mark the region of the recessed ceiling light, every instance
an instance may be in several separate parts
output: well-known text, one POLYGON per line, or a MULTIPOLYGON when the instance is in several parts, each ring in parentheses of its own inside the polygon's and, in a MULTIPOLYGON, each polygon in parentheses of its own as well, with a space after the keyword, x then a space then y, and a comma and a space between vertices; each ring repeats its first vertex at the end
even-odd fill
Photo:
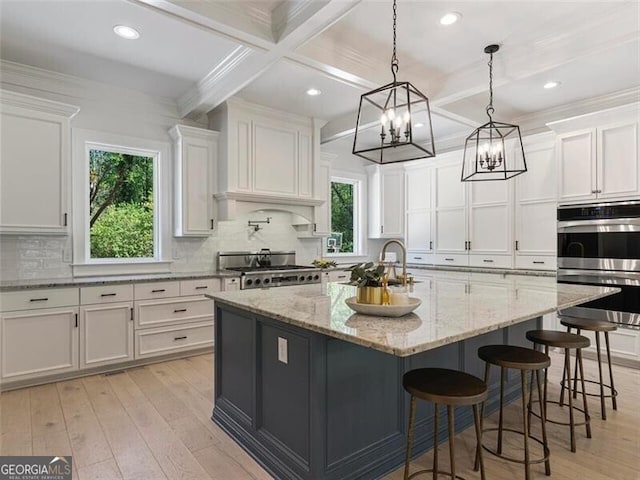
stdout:
POLYGON ((126 39, 138 39, 140 35, 138 31, 131 27, 124 25, 116 25, 113 29, 114 33, 119 36, 126 39))
POLYGON ((547 89, 551 89, 556 87, 560 85, 562 83, 558 81, 550 81, 546 83, 545 83, 543 87, 543 88, 547 89))
POLYGON ((454 24, 462 18, 461 14, 457 12, 450 12, 446 14, 440 19, 440 24, 446 26, 454 24))
POLYGON ((414 126, 414 127, 419 128, 424 126, 424 124, 422 123, 416 123, 414 126))
POLYGON ((319 89, 313 88, 311 88, 306 91, 307 95, 312 96, 316 96, 321 94, 322 93, 319 89))

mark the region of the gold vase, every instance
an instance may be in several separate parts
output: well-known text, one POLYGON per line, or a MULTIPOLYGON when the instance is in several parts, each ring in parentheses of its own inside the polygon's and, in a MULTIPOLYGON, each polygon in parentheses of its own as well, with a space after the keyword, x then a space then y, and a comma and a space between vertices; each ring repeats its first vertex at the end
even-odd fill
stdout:
POLYGON ((356 299, 357 303, 366 304, 383 305, 384 293, 385 289, 382 287, 374 287, 366 286, 364 287, 358 287, 356 299))

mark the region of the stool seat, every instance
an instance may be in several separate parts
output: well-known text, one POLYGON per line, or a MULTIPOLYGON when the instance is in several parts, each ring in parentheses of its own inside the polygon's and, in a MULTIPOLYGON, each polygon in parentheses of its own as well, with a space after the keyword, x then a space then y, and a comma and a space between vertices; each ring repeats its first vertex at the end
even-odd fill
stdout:
POLYGON ((617 330, 617 326, 614 324, 605 320, 601 320, 585 318, 571 317, 560 317, 561 324, 567 327, 590 331, 601 332, 599 331, 606 332, 617 330))
POLYGON ((403 377, 403 387, 412 395, 421 399, 435 403, 449 405, 471 405, 479 403, 487 398, 487 385, 480 379, 472 375, 455 370, 435 368, 421 368, 407 372, 403 377))
POLYGON ((585 348, 590 346, 590 341, 588 338, 581 335, 561 331, 543 330, 534 330, 526 332, 526 338, 535 343, 553 347, 576 349, 585 348))
POLYGON ((488 363, 490 363, 505 368, 509 368, 521 370, 537 370, 547 368, 550 364, 550 358, 546 355, 540 352, 527 348, 510 345, 489 345, 478 348, 478 357, 488 363))

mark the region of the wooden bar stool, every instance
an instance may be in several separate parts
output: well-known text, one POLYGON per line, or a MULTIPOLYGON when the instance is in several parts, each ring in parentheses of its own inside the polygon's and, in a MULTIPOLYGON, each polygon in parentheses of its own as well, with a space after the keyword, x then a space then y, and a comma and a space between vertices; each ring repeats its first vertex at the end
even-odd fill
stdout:
MULTIPOLYGON (((545 355, 548 355, 549 347, 554 347, 563 348, 565 352, 564 367, 564 373, 567 378, 571 378, 570 350, 575 348, 576 352, 576 360, 579 366, 580 379, 582 388, 583 404, 583 410, 573 405, 573 397, 572 393, 571 382, 567 382, 569 413, 569 422, 563 422, 546 418, 549 422, 570 427, 571 451, 576 452, 575 427, 585 425, 587 438, 591 438, 590 419, 585 391, 584 374, 581 349, 589 346, 590 342, 588 338, 583 336, 567 332, 546 330, 533 330, 526 333, 526 338, 534 343, 534 349, 539 345, 544 345, 545 349, 545 355), (574 419, 574 409, 584 413, 584 422, 576 423, 574 419)), ((543 401, 546 410, 547 403, 557 404, 564 407, 564 388, 561 389, 561 396, 559 402, 551 401, 547 400, 547 387, 548 383, 547 372, 545 368, 545 377, 543 401)), ((533 414, 530 408, 529 413, 533 414)))
MULTIPOLYGON (((483 381, 474 376, 454 370, 435 368, 422 368, 409 371, 403 377, 403 387, 411 395, 406 457, 404 473, 404 480, 412 478, 424 473, 432 473, 433 479, 437 480, 438 474, 449 474, 452 479, 463 479, 456 472, 455 462, 454 425, 454 406, 472 405, 477 441, 477 451, 480 451, 481 439, 481 431, 478 404, 484 401, 487 396, 487 386, 483 381), (409 475, 411 452, 413 440, 416 405, 417 398, 434 403, 434 448, 433 469, 426 469, 415 472, 409 475), (448 414, 448 431, 450 455, 451 472, 438 471, 438 404, 446 405, 448 414)), ((486 480, 481 454, 474 468, 477 472, 479 466, 482 480, 486 480)))
MULTIPOLYGON (((551 359, 547 355, 537 351, 523 347, 507 345, 488 345, 478 349, 478 357, 486 362, 485 371, 485 383, 489 383, 490 365, 500 366, 500 403, 498 428, 483 429, 481 432, 498 431, 497 448, 493 450, 483 444, 483 448, 494 455, 505 460, 525 465, 525 479, 529 480, 531 475, 530 468, 531 464, 545 463, 545 475, 551 475, 549 456, 550 452, 548 446, 545 421, 546 414, 544 402, 540 401, 540 415, 542 431, 542 440, 530 435, 530 418, 527 414, 527 391, 526 372, 530 370, 532 379, 535 374, 537 382, 538 399, 542 399, 542 387, 540 377, 540 370, 548 368, 551 359), (505 376, 505 369, 513 369, 520 370, 521 376, 522 411, 523 419, 523 430, 519 430, 503 427, 503 403, 505 376), (524 459, 511 457, 502 453, 502 444, 503 430, 524 436, 524 459), (534 459, 530 459, 529 444, 530 439, 543 446, 543 457, 534 459)), ((484 415, 484 402, 481 410, 484 415)))
MULTIPOLYGON (((611 398, 612 402, 613 410, 617 410, 617 403, 616 398, 618 394, 615 389, 612 368, 609 339, 609 332, 617 330, 617 326, 614 324, 605 320, 571 317, 560 317, 562 325, 566 326, 569 333, 573 327, 577 330, 578 336, 582 330, 595 332, 599 378, 599 382, 591 380, 584 380, 586 383, 599 384, 600 390, 601 418, 606 421, 606 403, 605 398, 611 398), (604 384, 602 369, 600 341, 600 332, 604 332, 609 373, 610 385, 604 384), (612 393, 605 395, 605 387, 612 393)), ((573 380, 573 396, 577 399, 577 393, 578 363, 576 358, 573 380)), ((563 392, 566 387, 565 382, 565 371, 563 370, 562 386, 563 392)), ((598 394, 590 393, 585 394, 589 396, 598 396, 598 394)))

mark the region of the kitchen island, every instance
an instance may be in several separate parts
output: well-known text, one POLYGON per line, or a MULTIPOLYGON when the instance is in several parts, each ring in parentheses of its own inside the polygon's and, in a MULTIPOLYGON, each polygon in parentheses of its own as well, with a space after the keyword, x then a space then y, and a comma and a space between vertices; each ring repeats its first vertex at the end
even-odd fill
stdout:
MULTIPOLYGON (((482 377, 484 367, 477 357, 477 347, 488 344, 528 345, 524 337, 527 330, 541 327, 541 315, 615 293, 618 289, 557 284, 555 278, 458 272, 434 272, 431 278, 413 286, 410 296, 420 298, 423 304, 411 314, 397 319, 357 315, 344 302, 355 294, 355 287, 337 283, 213 294, 215 302, 215 403, 213 419, 278 479, 377 479, 403 463, 405 447, 408 397, 402 388, 402 375, 409 370, 426 366, 458 369, 482 377)), ((419 401, 415 434, 414 453, 419 454, 432 446, 432 405, 419 401)), ((471 409, 457 409, 455 429, 460 430, 472 423, 471 409)), ((509 375, 505 392, 508 401, 518 397, 519 377, 509 375)), ((487 411, 497 408, 498 378, 492 378, 487 411)), ((443 430, 440 441, 447 437, 443 430)))

